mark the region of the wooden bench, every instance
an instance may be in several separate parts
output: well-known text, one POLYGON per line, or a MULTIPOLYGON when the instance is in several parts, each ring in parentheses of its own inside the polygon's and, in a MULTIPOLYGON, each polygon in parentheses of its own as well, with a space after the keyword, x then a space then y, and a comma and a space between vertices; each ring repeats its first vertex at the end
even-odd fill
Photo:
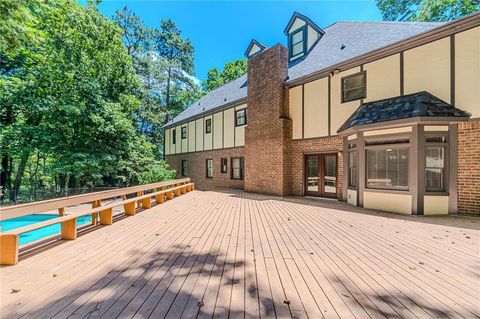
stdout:
POLYGON ((135 215, 137 206, 146 209, 151 208, 153 196, 157 204, 161 204, 168 200, 185 193, 194 190, 194 184, 182 182, 180 183, 175 183, 157 188, 152 193, 143 194, 144 191, 137 192, 137 197, 126 199, 103 206, 94 201, 93 208, 72 213, 45 221, 18 228, 8 231, 0 233, 0 265, 14 265, 18 263, 19 245, 19 236, 24 233, 52 225, 60 223, 61 227, 61 239, 68 240, 75 240, 77 237, 77 218, 84 216, 92 215, 92 218, 96 220, 99 214, 100 225, 112 225, 113 221, 113 208, 124 205, 124 215, 131 216, 135 215))

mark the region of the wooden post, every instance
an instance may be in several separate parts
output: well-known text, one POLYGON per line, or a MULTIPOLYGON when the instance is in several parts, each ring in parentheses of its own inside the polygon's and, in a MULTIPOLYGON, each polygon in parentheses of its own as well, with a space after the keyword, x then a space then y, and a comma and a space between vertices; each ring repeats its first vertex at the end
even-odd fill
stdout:
POLYGON ((107 209, 102 211, 100 211, 100 224, 103 225, 112 225, 113 221, 113 219, 112 208, 107 209))
POLYGON ((161 193, 163 194, 159 194, 155 196, 155 200, 157 204, 161 204, 164 203, 165 199, 165 193, 161 193))
POLYGON ((126 215, 131 216, 135 215, 136 210, 135 207, 135 201, 132 201, 132 202, 124 204, 124 211, 126 215))
POLYGON ((152 208, 151 207, 151 197, 147 197, 143 199, 142 198, 141 204, 144 209, 152 208))
POLYGON ((18 263, 19 241, 19 235, 0 235, 0 265, 14 265, 18 263))
POLYGON ((195 185, 193 182, 191 185, 191 189, 192 191, 195 190, 195 185))
POLYGON ((172 191, 170 191, 166 193, 166 196, 168 200, 170 200, 174 198, 174 192, 172 191))
MULTIPOLYGON (((99 213, 92 213, 92 225, 97 225, 98 221, 97 222, 98 214, 99 213)), ((97 208, 101 206, 101 202, 100 200, 96 200, 92 202, 92 208, 97 208)))
POLYGON ((180 189, 181 193, 181 194, 185 194, 187 191, 187 187, 189 186, 184 186, 180 189))
POLYGON ((174 194, 176 197, 180 196, 181 193, 180 189, 176 189, 174 190, 174 194))
POLYGON ((78 237, 77 236, 76 218, 61 223, 61 238, 65 240, 74 240, 78 237))
POLYGON ((65 216, 65 208, 61 207, 63 208, 58 208, 59 216, 65 216))

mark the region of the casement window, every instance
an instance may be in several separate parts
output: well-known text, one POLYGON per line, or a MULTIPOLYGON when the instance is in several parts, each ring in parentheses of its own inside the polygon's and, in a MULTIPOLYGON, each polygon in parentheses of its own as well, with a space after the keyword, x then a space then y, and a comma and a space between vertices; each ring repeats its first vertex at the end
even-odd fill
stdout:
POLYGON ((231 161, 231 179, 236 180, 243 180, 244 178, 244 158, 242 157, 238 157, 236 158, 232 158, 231 161))
POLYGON ((221 158, 221 172, 222 174, 226 174, 227 172, 227 167, 228 159, 226 158, 221 158))
POLYGON ((445 170, 446 166, 447 140, 445 136, 433 136, 429 137, 426 137, 425 162, 425 185, 426 191, 435 192, 442 192, 446 190, 445 180, 446 174, 445 170))
POLYGON ((300 57, 304 55, 306 50, 306 27, 304 26, 293 32, 289 35, 289 51, 290 59, 292 60, 298 57, 300 57))
POLYGON ((187 137, 187 127, 185 126, 186 127, 182 127, 181 130, 181 139, 186 139, 187 137))
POLYGON ((182 160, 181 163, 181 174, 183 177, 188 176, 188 164, 187 160, 182 160))
POLYGON ((176 144, 176 129, 172 129, 172 144, 176 144))
POLYGON ((235 111, 235 126, 242 126, 247 124, 247 111, 246 109, 243 109, 235 111))
POLYGON ((351 187, 356 187, 357 185, 357 153, 355 150, 348 152, 348 161, 349 159, 348 166, 349 171, 348 180, 348 186, 351 187))
POLYGON ((213 159, 207 159, 206 162, 206 178, 213 178, 213 159))
POLYGON ((205 133, 208 134, 212 132, 212 119, 210 118, 205 120, 205 133))
POLYGON ((366 72, 364 71, 359 73, 358 73, 345 77, 341 78, 342 86, 342 103, 362 99, 366 97, 366 72))
POLYGON ((365 143, 366 151, 366 184, 367 188, 391 189, 396 190, 409 190, 409 138, 405 139, 397 139, 385 141, 368 141, 365 143))

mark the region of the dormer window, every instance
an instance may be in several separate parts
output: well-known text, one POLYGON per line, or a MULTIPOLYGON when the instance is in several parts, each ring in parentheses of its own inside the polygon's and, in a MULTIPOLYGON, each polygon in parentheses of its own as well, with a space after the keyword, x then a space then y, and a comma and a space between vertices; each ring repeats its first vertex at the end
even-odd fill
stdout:
POLYGON ((304 55, 306 50, 306 27, 304 26, 295 31, 289 35, 290 39, 289 40, 290 47, 289 49, 290 59, 292 60, 296 58, 300 57, 304 55))
POLYGON ((289 60, 293 61, 299 58, 307 56, 308 54, 318 42, 324 34, 325 32, 321 29, 307 17, 299 13, 295 12, 291 18, 284 32, 288 37, 289 60))

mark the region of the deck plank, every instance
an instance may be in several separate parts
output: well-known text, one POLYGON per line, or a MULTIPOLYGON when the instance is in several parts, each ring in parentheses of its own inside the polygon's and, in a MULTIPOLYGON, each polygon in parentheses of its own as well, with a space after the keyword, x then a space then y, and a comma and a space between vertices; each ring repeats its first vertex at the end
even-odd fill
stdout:
POLYGON ((117 220, 112 226, 96 228, 82 234, 77 240, 60 242, 42 251, 21 253, 19 265, 0 268, 0 318, 214 318, 388 318, 480 318, 480 221, 471 218, 401 216, 364 210, 339 203, 301 198, 281 198, 232 190, 222 190, 215 192, 193 191, 130 217, 117 220), (14 294, 11 289, 21 289, 14 294))

